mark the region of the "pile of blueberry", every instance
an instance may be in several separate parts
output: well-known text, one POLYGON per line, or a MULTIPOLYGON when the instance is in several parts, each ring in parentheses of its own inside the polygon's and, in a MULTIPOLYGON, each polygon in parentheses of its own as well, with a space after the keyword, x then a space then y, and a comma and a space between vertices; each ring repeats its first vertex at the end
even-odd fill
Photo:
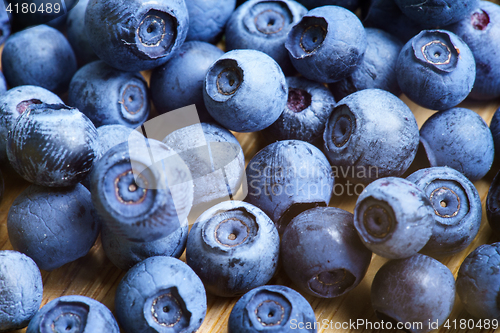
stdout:
MULTIPOLYGON (((31 184, 14 200, 7 217, 8 238, 15 251, 0 251, 0 333, 27 327, 27 333, 102 332, 154 332, 197 332, 207 313, 207 292, 218 297, 240 297, 229 315, 228 332, 317 332, 317 320, 309 302, 299 293, 320 298, 338 298, 361 284, 374 254, 389 259, 376 274, 371 287, 371 306, 380 319, 392 323, 423 323, 423 328, 406 330, 413 333, 430 332, 429 322, 443 324, 451 313, 457 292, 467 312, 478 318, 500 321, 500 243, 479 246, 464 261, 456 277, 438 260, 468 249, 480 230, 482 202, 474 183, 491 170, 495 151, 500 152, 500 110, 494 115, 490 128, 475 111, 457 106, 466 99, 486 101, 500 98, 500 6, 490 1, 350 0, 5 0, 0 16, 0 40, 4 43, 0 81, 0 165, 6 174, 17 173, 31 184), (62 296, 41 307, 43 288, 40 270, 51 271, 88 254, 99 235, 107 258, 126 273, 116 289, 114 314, 100 302, 81 295, 62 296), (359 189, 353 213, 335 207, 337 187, 359 189), (265 145, 253 156, 246 156, 234 133, 255 133, 265 145), (417 105, 436 111, 419 129, 411 109, 398 97, 402 92, 417 105), (287 275, 296 290, 272 283, 280 272, 287 275)), ((493 232, 500 235, 500 175, 496 176, 487 195, 486 212, 493 232)))

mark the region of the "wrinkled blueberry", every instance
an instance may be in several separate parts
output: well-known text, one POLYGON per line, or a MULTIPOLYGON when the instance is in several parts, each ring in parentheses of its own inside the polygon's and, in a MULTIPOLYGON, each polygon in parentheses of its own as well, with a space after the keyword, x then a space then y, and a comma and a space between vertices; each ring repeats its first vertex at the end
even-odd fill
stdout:
POLYGON ((252 49, 261 51, 269 55, 278 63, 285 73, 291 73, 293 69, 288 53, 284 45, 291 28, 301 20, 302 16, 306 14, 307 9, 294 0, 250 0, 239 6, 228 21, 225 34, 226 38, 226 50, 243 49, 252 49))
POLYGON ((42 300, 43 287, 41 274, 39 269, 33 260, 20 252, 8 250, 2 250, 0 253, 0 280, 2 286, 0 292, 0 332, 7 332, 26 327, 39 308, 42 300))
POLYGON ((217 296, 229 297, 241 295, 256 287, 266 284, 273 276, 277 268, 279 251, 279 234, 272 220, 258 208, 250 204, 239 201, 227 201, 218 204, 204 212, 196 221, 189 234, 186 249, 186 262, 202 280, 207 290, 217 296))
POLYGON ((401 93, 397 80, 395 69, 396 62, 403 45, 398 39, 390 34, 378 29, 366 28, 367 48, 362 61, 352 74, 344 79, 329 85, 336 99, 339 100, 357 91, 365 89, 380 89, 388 91, 397 96, 401 93))
POLYGON ((405 44, 398 58, 396 66, 397 80, 402 91, 414 102, 421 106, 434 110, 444 110, 454 107, 465 99, 472 89, 476 74, 476 64, 471 50, 461 39, 451 32, 443 30, 424 30, 405 44))
POLYGON ((308 209, 318 206, 327 206, 331 198, 334 184, 334 180, 328 160, 320 150, 311 144, 298 140, 286 140, 273 143, 265 147, 254 156, 247 165, 246 172, 248 184, 248 194, 246 201, 262 209, 275 223, 280 234, 284 231, 289 222, 300 213, 308 209))
POLYGON ((423 2, 420 0, 395 0, 396 3, 405 15, 418 23, 424 27, 431 28, 441 27, 458 21, 465 17, 478 6, 480 0, 466 0, 454 1, 432 0, 427 0, 423 2))
POLYGON ((476 64, 476 77, 473 88, 469 96, 474 99, 481 100, 487 100, 496 98, 500 96, 500 58, 497 56, 500 52, 500 45, 497 41, 500 33, 500 5, 489 1, 480 1, 474 11, 460 21, 445 28, 451 31, 464 40, 471 50, 474 56, 476 64))
POLYGON ((30 323, 27 329, 26 333, 71 333, 98 332, 119 333, 119 327, 112 313, 106 306, 99 302, 86 296, 72 295, 59 297, 51 301, 41 308, 30 323))
POLYGON ((473 240, 478 233, 481 222, 482 211, 480 195, 472 183, 461 173, 451 168, 445 167, 435 167, 433 168, 421 169, 408 176, 407 180, 414 182, 417 186, 423 190, 431 203, 434 211, 434 216, 435 222, 433 228, 432 235, 428 242, 421 251, 424 254, 440 256, 449 255, 459 252, 466 248, 473 240))
POLYGON ((234 10, 236 5, 236 0, 188 0, 186 4, 189 15, 189 30, 186 39, 188 41, 202 41, 210 43, 216 43, 224 31, 227 22, 234 10))
POLYGON ((130 333, 141 332, 170 332, 174 333, 189 332, 196 332, 204 320, 207 308, 207 303, 205 290, 201 281, 188 265, 181 261, 171 257, 157 256, 146 259, 133 267, 127 272, 119 284, 115 295, 115 313, 118 321, 126 332, 130 333))
POLYGON ((99 59, 91 47, 91 44, 87 35, 85 27, 85 14, 87 5, 90 0, 79 0, 76 6, 69 12, 66 20, 67 30, 67 38, 73 49, 80 65, 83 65, 99 59))
POLYGON ((91 175, 91 186, 92 200, 97 212, 105 225, 114 232, 119 234, 131 241, 139 242, 152 241, 166 237, 181 227, 187 222, 186 218, 192 206, 193 192, 189 171, 184 163, 174 151, 160 142, 153 140, 147 140, 143 137, 136 136, 128 141, 115 146, 105 153, 95 165, 91 175))
POLYGON ((193 41, 184 43, 166 64, 155 69, 152 72, 150 83, 151 93, 151 99, 158 113, 162 114, 166 112, 174 110, 193 104, 195 104, 201 121, 213 121, 213 118, 207 112, 203 98, 203 87, 206 74, 211 65, 225 53, 215 46, 204 42, 193 41))
POLYGON ((201 123, 192 125, 176 130, 165 137, 162 142, 177 152, 190 170, 194 189, 192 213, 196 216, 221 201, 233 199, 240 188, 245 175, 245 160, 243 151, 238 141, 232 133, 219 125, 208 123, 201 123))
POLYGON ((2 54, 2 69, 9 86, 13 87, 23 85, 33 85, 42 87, 57 93, 64 93, 67 89, 70 81, 77 68, 76 58, 71 46, 62 33, 51 27, 44 25, 39 25, 18 32, 10 36, 6 42, 2 54))
POLYGON ((318 207, 303 212, 295 217, 286 228, 282 238, 281 249, 281 256, 284 269, 292 281, 303 291, 313 296, 327 298, 339 297, 354 288, 360 283, 368 269, 372 254, 360 240, 353 223, 353 214, 338 208, 330 207, 318 207))
POLYGON ((494 157, 494 144, 491 132, 486 123, 477 113, 469 109, 463 108, 454 108, 441 112, 435 113, 425 121, 420 130, 420 141, 425 149, 426 154, 431 166, 447 166, 455 169, 461 172, 472 181, 480 179, 490 170, 494 157))
POLYGON ((300 77, 286 77, 288 88, 288 99, 286 107, 280 117, 268 128, 264 129, 262 133, 268 141, 287 140, 302 140, 317 145, 321 144, 326 121, 331 113, 335 105, 335 100, 330 92, 323 84, 300 77))
POLYGON ((218 122, 230 130, 241 132, 251 132, 261 130, 271 125, 282 113, 286 105, 288 91, 284 74, 278 64, 270 57, 264 53, 254 50, 233 50, 220 57, 210 68, 206 75, 203 92, 205 105, 211 116, 218 122))
POLYGON ((500 319, 500 309, 498 304, 500 285, 500 272, 498 268, 500 265, 500 243, 497 243, 481 245, 468 255, 462 263, 458 272, 456 284, 456 290, 461 301, 467 312, 478 318, 489 319, 500 319))
POLYGON ((409 257, 415 254, 423 248, 431 237, 434 224, 434 211, 425 193, 411 181, 395 177, 388 177, 376 180, 368 185, 359 196, 354 209, 354 225, 359 234, 362 241, 373 252, 381 256, 392 259, 409 257))
POLYGON ((148 117, 150 109, 149 102, 149 94, 146 82, 140 73, 126 72, 120 71, 109 66, 103 61, 97 61, 86 65, 77 71, 71 81, 68 94, 69 105, 77 108, 89 118, 94 124, 97 127, 110 124, 119 124, 135 128, 141 125, 148 117))
POLYGON ((100 223, 94 213, 89 191, 81 183, 73 187, 53 188, 31 185, 15 199, 8 213, 7 224, 9 239, 14 249, 26 254, 34 260, 41 269, 50 271, 86 255, 94 243, 100 231, 100 223))
POLYGON ((419 135, 417 122, 409 107, 397 97, 386 91, 375 89, 365 89, 352 94, 338 102, 327 122, 324 134, 324 151, 331 163, 338 176, 359 183, 368 183, 378 178, 390 176, 400 176, 409 168, 417 152, 419 135))
POLYGON ((439 325, 443 325, 453 309, 455 297, 455 280, 453 275, 447 267, 433 258, 421 254, 417 254, 408 258, 388 261, 376 274, 371 287, 371 297, 373 309, 381 320, 394 323, 401 322, 408 333, 420 333, 429 332, 433 329, 429 324, 437 321, 439 325), (413 323, 422 323, 417 326, 413 323))
POLYGON ((7 155, 11 165, 22 177, 34 184, 53 187, 74 185, 84 179, 91 170, 98 151, 97 131, 92 123, 86 116, 76 109, 60 104, 39 104, 33 103, 17 119, 12 129, 8 134, 7 155))
POLYGON ((16 120, 21 114, 25 112, 28 107, 33 104, 40 104, 44 103, 51 104, 62 104, 63 102, 57 95, 43 88, 35 86, 19 86, 9 90, 5 93, 0 95, 0 161, 4 166, 8 161, 6 149, 8 134, 14 127, 16 120))
POLYGON ((288 35, 285 46, 289 53, 293 65, 303 76, 314 81, 331 83, 342 79, 351 74, 361 62, 367 45, 366 36, 362 23, 351 11, 337 6, 322 6, 309 11, 298 24, 294 26, 288 35))
POLYGON ((87 6, 85 18, 85 29, 94 52, 109 65, 123 71, 139 71, 151 69, 167 62, 172 54, 181 46, 185 39, 189 28, 188 10, 183 0, 160 1, 156 0, 149 1, 135 0, 129 0, 125 2, 121 0, 90 0, 87 6))
POLYGON ((229 317, 228 328, 228 333, 252 333, 272 331, 286 333, 296 332, 303 333, 316 333, 316 321, 315 314, 311 306, 305 298, 297 292, 292 289, 285 286, 277 285, 267 285, 259 287, 253 289, 240 298, 233 308, 229 317))
POLYGON ((128 270, 136 264, 150 257, 157 256, 169 256, 179 258, 184 251, 186 245, 188 234, 188 225, 186 224, 167 236, 154 241, 146 242, 133 242, 128 240, 119 234, 115 233, 105 226, 103 226, 101 234, 101 239, 104 251, 108 259, 116 266, 124 271, 128 270))

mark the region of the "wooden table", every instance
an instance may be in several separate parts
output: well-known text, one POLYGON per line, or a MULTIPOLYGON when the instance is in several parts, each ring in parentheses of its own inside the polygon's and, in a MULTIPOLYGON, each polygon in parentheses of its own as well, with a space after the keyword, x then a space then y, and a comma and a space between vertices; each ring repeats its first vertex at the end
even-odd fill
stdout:
MULTIPOLYGON (((115 267, 105 256, 99 238, 88 255, 51 272, 42 271, 44 290, 42 305, 59 296, 79 294, 90 297, 102 302, 113 311, 115 290, 124 272, 115 267)), ((378 256, 374 255, 368 272, 360 285, 343 297, 328 300, 305 296, 315 310, 317 321, 322 323, 325 319, 329 327, 321 328, 318 332, 374 332, 378 330, 362 329, 353 330, 347 329, 335 329, 335 325, 363 319, 374 323, 378 321, 371 306, 369 297, 371 284, 375 273, 387 260, 378 256)), ((486 219, 484 206, 489 185, 495 173, 500 167, 497 160, 488 175, 475 183, 480 194, 483 207, 483 215, 481 227, 478 235, 471 245, 465 250, 441 261, 456 275, 462 261, 471 251, 481 244, 494 242, 500 240, 493 236, 486 219)), ((5 194, 0 206, 0 244, 2 249, 13 249, 8 239, 6 224, 8 211, 14 199, 29 185, 12 171, 4 171, 5 185, 5 194)), ((207 316, 199 332, 206 333, 225 333, 229 314, 237 298, 220 298, 209 295, 207 316)), ((461 106, 473 109, 489 124, 494 111, 500 106, 500 99, 488 103, 464 102, 461 106)), ((245 152, 247 162, 263 145, 256 134, 236 134, 245 152)), ((356 196, 334 196, 330 205, 353 212, 356 196)), ((401 97, 412 109, 420 126, 434 112, 419 107, 403 96, 401 97)), ((450 319, 471 319, 457 298, 456 302, 450 319)), ((293 287, 291 282, 282 272, 270 282, 273 284, 282 284, 293 287)), ((442 327, 438 332, 466 332, 466 330, 448 330, 442 327)), ((480 330, 472 330, 469 332, 477 332, 480 330)))

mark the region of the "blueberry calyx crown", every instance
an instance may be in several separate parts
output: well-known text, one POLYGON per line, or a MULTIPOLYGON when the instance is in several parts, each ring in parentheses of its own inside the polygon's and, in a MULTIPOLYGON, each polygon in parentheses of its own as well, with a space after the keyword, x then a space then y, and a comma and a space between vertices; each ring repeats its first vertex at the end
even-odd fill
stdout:
POLYGON ((174 17, 167 13, 156 10, 150 10, 144 15, 136 29, 136 44, 139 50, 149 58, 154 59, 163 57, 168 54, 175 43, 177 36, 177 28, 178 22, 174 17))
POLYGON ((46 313, 40 323, 40 333, 83 333, 85 329, 88 315, 90 309, 87 304, 80 302, 71 302, 59 301, 56 306, 46 313))
POLYGON ((121 94, 122 98, 119 104, 121 104, 127 113, 131 115, 135 115, 144 109, 145 103, 145 97, 142 89, 138 85, 132 84, 127 84, 124 88, 121 94))
POLYGON ((242 82, 242 75, 241 70, 237 67, 229 67, 231 68, 226 68, 219 73, 217 77, 217 82, 216 80, 218 92, 224 95, 233 95, 238 89, 242 82))
POLYGON ((250 8, 249 13, 244 19, 246 27, 251 31, 255 29, 262 34, 269 35, 279 34, 281 32, 285 33, 287 29, 285 28, 292 23, 292 14, 286 3, 279 1, 264 1, 256 4, 250 8))
POLYGON ((394 212, 391 206, 385 202, 372 197, 368 197, 359 204, 359 211, 362 218, 362 227, 373 240, 379 240, 381 241, 393 232, 396 225, 396 220, 394 212))
POLYGON ((442 72, 451 72, 456 68, 459 56, 459 49, 455 47, 448 33, 444 31, 434 30, 429 30, 420 32, 413 40, 412 43, 414 54, 418 61, 434 70, 442 72))
POLYGON ((348 106, 344 105, 339 105, 333 110, 331 117, 332 124, 329 129, 332 142, 336 147, 340 148, 346 145, 349 141, 354 132, 355 128, 355 119, 353 115, 348 106))
POLYGON ((459 212, 461 207, 461 203, 460 198, 452 189, 445 187, 440 187, 433 190, 430 196, 430 200, 433 206, 436 215, 441 217, 448 218, 457 216, 459 212))
POLYGON ((141 183, 144 183, 145 187, 139 187, 136 183, 134 179, 134 175, 132 169, 130 169, 120 174, 115 178, 114 183, 115 192, 117 200, 123 204, 131 205, 134 204, 141 204, 145 199, 147 194, 148 182, 146 178, 141 175, 137 176, 141 179, 141 183))
POLYGON ((328 28, 328 24, 324 18, 320 17, 304 17, 301 22, 293 27, 289 34, 286 47, 294 58, 299 58, 309 56, 319 49, 322 46, 327 34, 328 28))
POLYGON ((256 217, 245 209, 240 207, 226 211, 218 212, 213 216, 203 225, 202 236, 204 243, 225 252, 237 247, 244 246, 248 243, 253 241, 259 231, 259 227, 256 221, 256 217))
POLYGON ((176 287, 172 287, 167 289, 162 290, 145 302, 145 309, 146 315, 149 311, 150 315, 145 316, 151 320, 154 325, 158 325, 162 327, 174 328, 174 332, 181 332, 189 326, 191 314, 187 309, 185 304, 176 287))
POLYGON ((16 105, 16 110, 20 116, 22 114, 32 105, 35 104, 42 104, 43 102, 37 99, 32 99, 30 100, 26 100, 22 101, 16 105))
POLYGON ((251 323, 249 324, 258 329, 261 328, 271 327, 269 328, 285 327, 291 314, 292 306, 286 296, 279 293, 266 290, 263 290, 256 293, 246 305, 246 313, 251 323))
POLYGON ((335 270, 325 271, 320 273, 315 276, 308 281, 308 286, 311 291, 321 296, 330 298, 340 296, 354 284, 356 280, 355 276, 350 272, 344 268, 340 268, 335 270))

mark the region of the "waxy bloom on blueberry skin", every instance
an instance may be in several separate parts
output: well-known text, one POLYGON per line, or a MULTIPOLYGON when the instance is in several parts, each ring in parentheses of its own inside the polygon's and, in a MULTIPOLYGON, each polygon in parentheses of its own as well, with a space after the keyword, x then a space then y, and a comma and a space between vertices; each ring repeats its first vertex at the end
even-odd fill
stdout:
POLYGON ((293 27, 288 36, 285 46, 289 53, 293 65, 302 75, 311 80, 329 83, 341 80, 351 74, 361 62, 367 46, 366 35, 362 24, 355 14, 344 8, 336 6, 322 6, 309 11, 298 24, 293 27))
POLYGON ((160 1, 156 0, 149 1, 135 0, 90 0, 86 10, 85 21, 85 28, 94 52, 109 65, 124 71, 141 71, 151 69, 166 63, 177 49, 181 46, 185 39, 189 28, 188 10, 183 0, 160 1))
POLYGON ((144 260, 133 267, 127 272, 117 287, 115 298, 115 313, 119 323, 127 333, 146 332, 180 332, 195 333, 201 325, 205 317, 207 308, 207 301, 204 286, 200 279, 188 265, 178 259, 162 256, 156 256, 144 260))
POLYGON ((96 332, 119 333, 120 331, 117 323, 111 311, 103 304, 89 297, 77 295, 70 295, 57 298, 49 302, 40 309, 28 326, 26 333, 46 333, 63 332, 65 333, 96 332))
POLYGON ((269 126, 278 119, 286 106, 288 93, 285 77, 279 65, 269 56, 262 52, 254 50, 233 50, 225 54, 215 62, 207 72, 203 91, 205 104, 210 115, 219 123, 230 130, 238 132, 252 132, 261 130, 269 126))
POLYGON ((261 332, 274 331, 282 333, 290 333, 294 332, 303 333, 316 333, 316 320, 314 312, 308 301, 300 294, 294 290, 285 286, 277 285, 268 285, 259 287, 253 289, 240 298, 233 308, 229 317, 228 328, 228 333, 257 333, 261 332))
POLYGON ((405 44, 399 55, 396 66, 397 80, 402 91, 414 102, 424 107, 434 110, 444 110, 454 107, 464 100, 472 90, 476 75, 476 66, 473 54, 468 46, 457 35, 445 30, 424 30, 405 44))
POLYGON ((245 200, 261 209, 276 223, 279 233, 283 233, 288 223, 298 214, 308 209, 318 206, 327 206, 331 198, 334 184, 334 178, 329 162, 321 151, 311 144, 298 140, 285 140, 270 144, 257 153, 248 164, 246 171, 248 183, 248 196, 245 200))

